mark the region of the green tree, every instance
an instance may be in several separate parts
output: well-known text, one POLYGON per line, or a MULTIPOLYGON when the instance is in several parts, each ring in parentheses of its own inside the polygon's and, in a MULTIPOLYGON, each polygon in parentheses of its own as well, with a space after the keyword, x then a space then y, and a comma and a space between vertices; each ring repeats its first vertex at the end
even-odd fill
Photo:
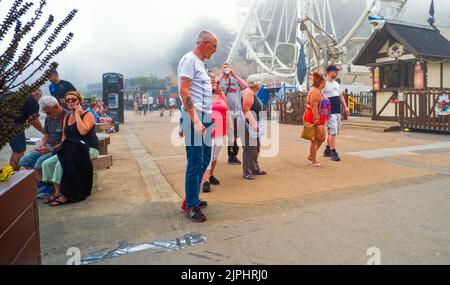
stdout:
MULTIPOLYGON (((20 114, 20 110, 23 104, 32 91, 45 84, 48 79, 49 71, 58 67, 57 63, 50 63, 53 58, 65 49, 74 36, 70 32, 61 43, 55 47, 53 45, 61 31, 70 23, 77 13, 77 10, 73 10, 67 15, 65 19, 58 24, 48 36, 47 32, 51 29, 54 22, 54 18, 51 14, 42 26, 35 28, 43 14, 43 9, 46 5, 46 0, 41 0, 32 17, 27 19, 27 12, 29 12, 34 4, 30 2, 23 3, 23 0, 15 0, 11 5, 8 12, 0 25, 0 42, 6 42, 5 38, 10 38, 9 44, 1 45, 5 48, 0 53, 0 150, 16 135, 29 127, 32 119, 19 126, 15 125, 14 121, 20 114), (36 51, 36 46, 43 37, 46 37, 46 41, 41 45, 44 46, 36 51), (41 76, 35 80, 30 80, 37 75, 41 76), (30 38, 27 42, 23 43, 24 38, 30 38)), ((5 7, 0 7, 3 11, 5 7)))

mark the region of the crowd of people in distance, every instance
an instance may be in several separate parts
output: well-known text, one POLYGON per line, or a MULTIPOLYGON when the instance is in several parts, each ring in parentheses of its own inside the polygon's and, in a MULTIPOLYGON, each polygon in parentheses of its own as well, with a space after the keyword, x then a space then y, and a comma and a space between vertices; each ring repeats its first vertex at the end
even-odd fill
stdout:
POLYGON ((152 114, 155 110, 155 106, 158 109, 160 116, 164 118, 167 104, 169 108, 169 116, 173 117, 178 104, 175 95, 170 95, 167 103, 166 96, 163 90, 160 90, 159 94, 156 99, 152 96, 150 96, 146 93, 139 95, 135 95, 133 103, 133 108, 136 115, 143 115, 145 116, 148 112, 152 114))

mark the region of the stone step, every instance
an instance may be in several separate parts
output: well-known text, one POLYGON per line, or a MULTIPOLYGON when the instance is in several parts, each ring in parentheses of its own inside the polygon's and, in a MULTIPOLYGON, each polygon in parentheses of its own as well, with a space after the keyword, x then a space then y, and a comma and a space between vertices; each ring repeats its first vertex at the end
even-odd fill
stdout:
POLYGON ((376 132, 395 132, 401 130, 399 122, 381 121, 374 121, 369 118, 359 117, 361 118, 355 117, 350 117, 349 120, 343 121, 343 128, 352 129, 359 129, 376 132))

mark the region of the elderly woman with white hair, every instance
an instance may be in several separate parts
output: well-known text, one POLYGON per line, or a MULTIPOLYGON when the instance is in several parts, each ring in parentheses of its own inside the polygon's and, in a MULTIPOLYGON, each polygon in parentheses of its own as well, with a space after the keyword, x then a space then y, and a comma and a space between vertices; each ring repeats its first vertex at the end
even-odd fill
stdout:
POLYGON ((248 80, 248 88, 243 93, 243 111, 246 119, 245 128, 245 142, 243 148, 243 177, 247 180, 254 180, 256 175, 257 176, 267 175, 267 173, 260 168, 258 161, 258 157, 260 150, 260 143, 259 132, 260 134, 259 123, 261 120, 261 113, 263 110, 263 105, 262 103, 256 94, 260 90, 262 83, 260 78, 256 77, 250 77, 248 80))
MULTIPOLYGON (((37 173, 40 181, 42 178, 42 166, 45 161, 54 156, 61 146, 63 127, 63 121, 67 113, 59 104, 56 98, 52 96, 42 97, 39 103, 42 111, 46 113, 46 116, 44 129, 45 133, 42 139, 40 146, 35 150, 24 156, 19 163, 20 166, 30 170, 34 169, 37 173)), ((50 185, 41 182, 38 186, 38 197, 41 198, 51 195, 53 190, 50 185)))

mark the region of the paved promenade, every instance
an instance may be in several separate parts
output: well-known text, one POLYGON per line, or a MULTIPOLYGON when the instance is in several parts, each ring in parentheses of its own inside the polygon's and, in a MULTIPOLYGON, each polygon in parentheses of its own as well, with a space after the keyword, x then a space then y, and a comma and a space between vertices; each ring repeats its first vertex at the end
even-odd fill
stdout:
MULTIPOLYGON (((40 220, 42 247, 45 264, 66 264, 68 247, 79 247, 83 257, 100 250, 111 250, 123 242, 137 244, 178 238, 193 232, 206 236, 206 243, 173 252, 158 250, 145 251, 101 262, 109 264, 367 264, 367 249, 374 247, 380 250, 382 264, 450 264, 450 140, 448 136, 412 133, 379 133, 355 129, 344 130, 339 142, 342 162, 336 163, 323 159, 323 169, 311 169, 306 159, 308 144, 300 139, 300 127, 280 125, 280 153, 274 158, 261 158, 260 165, 270 174, 253 182, 243 181, 241 167, 226 165, 226 152, 222 152, 215 175, 223 182, 209 194, 202 194, 202 198, 211 204, 205 212, 209 218, 206 224, 193 224, 184 218, 179 206, 184 195, 184 170, 186 165, 184 148, 172 145, 171 135, 176 140, 176 125, 167 117, 161 118, 155 113, 144 117, 128 112, 120 133, 112 135, 110 150, 114 160, 114 167, 99 174, 100 191, 96 192, 85 202, 56 209, 40 205, 40 220)), ((8 146, 0 155, 0 163, 5 165, 9 150, 8 146)))

